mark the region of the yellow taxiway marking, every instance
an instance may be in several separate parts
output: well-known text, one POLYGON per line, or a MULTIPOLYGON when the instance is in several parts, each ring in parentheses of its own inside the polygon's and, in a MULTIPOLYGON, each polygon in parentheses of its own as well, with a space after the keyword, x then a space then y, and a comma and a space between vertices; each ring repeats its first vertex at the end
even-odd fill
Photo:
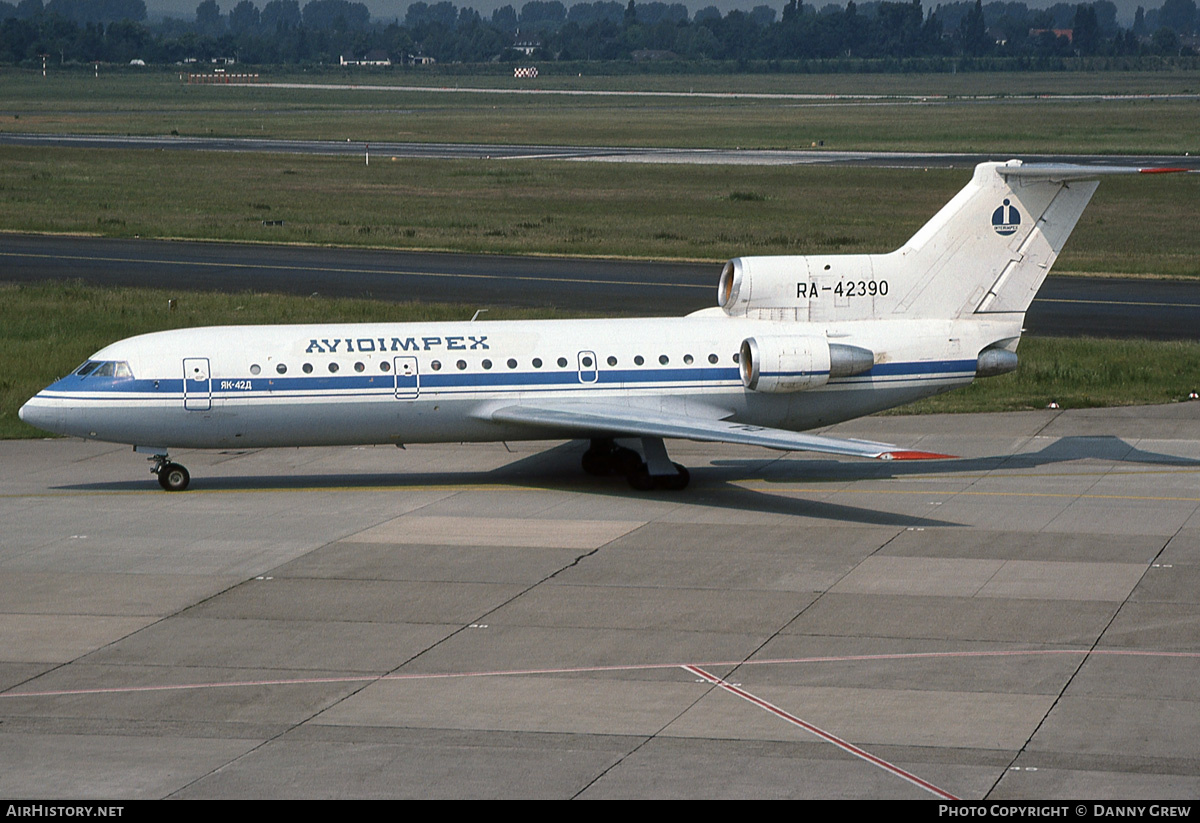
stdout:
MULTIPOLYGON (((1200 503, 1200 497, 1176 496, 1101 494, 1083 492, 989 491, 954 488, 930 488, 908 489, 884 488, 835 488, 841 484, 862 484, 894 481, 827 479, 799 486, 793 481, 774 482, 760 478, 756 479, 728 481, 728 485, 748 490, 783 494, 836 495, 840 494, 869 495, 1012 497, 1120 501, 1143 501, 1200 503)), ((549 486, 506 483, 484 484, 378 484, 366 483, 362 485, 302 486, 273 486, 205 489, 194 487, 179 495, 180 499, 195 495, 336 492, 497 492, 540 492, 587 493, 593 489, 588 486, 549 486)), ((165 494, 161 489, 147 487, 140 489, 119 489, 71 490, 0 494, 0 499, 45 498, 85 495, 122 495, 165 494)), ((1104 473, 1022 475, 1018 477, 1103 477, 1104 473)), ((667 502, 687 502, 686 497, 661 495, 650 498, 667 502)), ((1186 472, 1127 472, 1123 474, 1190 473, 1186 472)), ((620 478, 614 478, 613 490, 625 491, 617 482, 620 478)), ((724 483, 702 483, 694 484, 715 488, 724 483)), ((978 480, 985 476, 967 476, 965 480, 978 480)), ((237 478, 220 478, 225 481, 237 478)))

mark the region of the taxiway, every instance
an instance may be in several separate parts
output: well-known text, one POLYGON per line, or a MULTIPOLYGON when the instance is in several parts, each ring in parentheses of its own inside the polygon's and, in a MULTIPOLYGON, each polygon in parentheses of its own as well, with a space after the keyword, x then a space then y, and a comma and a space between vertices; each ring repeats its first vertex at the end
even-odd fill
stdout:
MULTIPOLYGON (((0 146, 31 146, 47 148, 84 148, 133 150, 243 152, 314 155, 387 157, 410 159, 555 160, 570 161, 760 166, 818 165, 893 168, 972 168, 978 163, 1002 159, 994 155, 972 153, 845 151, 819 148, 774 150, 523 144, 503 144, 333 140, 224 137, 1 132, 0 146)), ((1090 165, 1127 165, 1147 167, 1200 169, 1198 159, 1192 155, 1098 154, 1019 155, 1028 162, 1060 162, 1090 165)))
POLYGON ((843 460, 708 444, 673 443, 672 455, 692 468, 692 486, 685 493, 648 495, 579 473, 577 446, 541 443, 179 454, 194 469, 192 491, 164 494, 128 447, 67 440, 0 442, 0 796, 45 798, 488 797, 1195 798, 1200 787, 1200 419, 1200 402, 1151 408, 863 419, 833 431, 963 456, 959 461, 899 464, 843 460))
MULTIPOLYGON (((0 234, 0 279, 11 283, 73 278, 97 285, 227 291, 260 291, 289 294, 371 298, 386 301, 445 301, 448 294, 475 308, 494 306, 552 307, 571 312, 628 315, 646 314, 651 306, 658 315, 676 316, 715 305, 719 265, 705 263, 455 254, 298 246, 8 234, 0 234)), ((1138 278, 1050 276, 1026 316, 1026 328, 1030 333, 1063 336, 1091 335, 1193 340, 1200 325, 1200 296, 1193 281, 1138 278)))

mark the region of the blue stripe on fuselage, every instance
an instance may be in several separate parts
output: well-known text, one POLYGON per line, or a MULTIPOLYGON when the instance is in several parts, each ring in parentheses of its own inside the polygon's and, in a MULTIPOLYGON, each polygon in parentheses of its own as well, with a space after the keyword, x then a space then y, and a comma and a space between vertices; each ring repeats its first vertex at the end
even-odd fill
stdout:
MULTIPOLYGON (((670 369, 609 369, 598 372, 596 381, 581 380, 579 372, 572 370, 536 372, 469 372, 445 371, 420 373, 420 390, 445 391, 497 388, 512 391, 581 387, 648 387, 669 388, 671 384, 685 383, 692 386, 714 383, 741 383, 738 367, 716 368, 697 367, 670 369)), ((268 393, 293 395, 332 392, 381 393, 395 391, 395 375, 390 374, 322 376, 213 378, 211 395, 215 398, 261 397, 268 393), (222 383, 239 383, 240 389, 222 389, 222 383)), ((47 392, 118 397, 139 394, 182 395, 184 380, 177 379, 97 378, 69 375, 48 386, 47 392)), ((921 378, 933 376, 962 376, 975 371, 976 360, 944 360, 877 364, 870 370, 854 377, 836 379, 833 383, 865 383, 877 378, 921 378)))

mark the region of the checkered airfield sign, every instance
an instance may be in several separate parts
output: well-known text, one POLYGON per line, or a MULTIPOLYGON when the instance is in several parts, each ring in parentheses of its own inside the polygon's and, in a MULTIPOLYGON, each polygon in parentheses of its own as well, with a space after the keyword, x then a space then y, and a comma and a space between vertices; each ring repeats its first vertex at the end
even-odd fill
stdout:
POLYGON ((522 78, 532 79, 538 77, 538 71, 536 67, 518 67, 514 69, 514 77, 519 79, 522 78))

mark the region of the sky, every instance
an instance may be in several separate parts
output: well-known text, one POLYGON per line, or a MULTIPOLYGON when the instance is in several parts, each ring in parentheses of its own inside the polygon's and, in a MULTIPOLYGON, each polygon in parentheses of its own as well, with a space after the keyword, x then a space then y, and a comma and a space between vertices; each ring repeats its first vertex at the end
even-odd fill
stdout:
MULTIPOLYGON (((780 16, 786 0, 683 0, 693 14, 702 7, 715 6, 724 13, 734 9, 748 10, 759 5, 772 6, 780 16)), ((166 15, 191 20, 195 15, 195 9, 201 0, 145 0, 149 16, 153 19, 166 15)), ((389 22, 395 19, 403 20, 407 8, 412 0, 352 0, 356 2, 365 2, 374 20, 389 22)), ((1149 9, 1162 6, 1161 0, 1113 0, 1117 8, 1118 22, 1127 26, 1131 24, 1137 6, 1142 5, 1149 9)), ((526 0, 451 0, 457 7, 470 6, 488 18, 496 7, 512 4, 518 12, 526 0)), ((1045 8, 1060 0, 1024 0, 1027 6, 1034 8, 1045 8)), ((216 0, 222 12, 226 14, 241 0, 216 0)), ((820 9, 829 2, 844 4, 844 0, 804 0, 820 9)), ((938 0, 922 0, 926 12, 937 5, 938 0)), ((567 8, 584 0, 561 0, 567 8)), ((269 0, 252 0, 261 9, 269 0)), ((309 0, 299 0, 300 6, 304 6, 309 0)), ((668 3, 680 0, 661 0, 668 3)), ((425 0, 432 5, 436 0, 425 0)))

